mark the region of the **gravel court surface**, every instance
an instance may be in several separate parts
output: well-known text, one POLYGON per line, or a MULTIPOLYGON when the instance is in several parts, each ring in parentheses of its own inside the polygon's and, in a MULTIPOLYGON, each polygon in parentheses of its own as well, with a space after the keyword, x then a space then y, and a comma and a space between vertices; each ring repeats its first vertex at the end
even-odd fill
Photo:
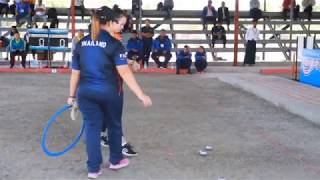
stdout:
MULTIPOLYGON (((252 94, 222 82, 215 78, 204 79, 199 75, 191 75, 179 76, 173 75, 139 74, 138 79, 146 92, 152 96, 154 104, 151 109, 143 109, 138 100, 126 89, 123 126, 126 137, 134 146, 139 153, 138 157, 132 159, 129 167, 116 172, 105 169, 100 179, 217 179, 222 176, 229 179, 320 179, 320 161, 319 126, 270 103, 252 94), (198 156, 198 151, 207 145, 212 145, 213 149, 207 157, 198 156)), ((51 74, 0 74, 0 114, 0 147, 3 153, 0 162, 0 179, 86 179, 86 161, 85 146, 83 142, 65 156, 57 158, 46 157, 40 148, 40 139, 44 124, 57 109, 65 103, 68 92, 69 75, 51 74)), ((103 152, 107 156, 107 147, 103 152)))

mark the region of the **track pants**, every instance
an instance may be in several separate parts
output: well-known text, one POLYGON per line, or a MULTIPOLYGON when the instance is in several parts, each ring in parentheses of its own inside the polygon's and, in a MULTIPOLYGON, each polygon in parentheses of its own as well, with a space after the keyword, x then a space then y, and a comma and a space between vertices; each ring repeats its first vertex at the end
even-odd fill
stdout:
POLYGON ((108 129, 109 145, 110 151, 109 158, 109 162, 113 164, 117 164, 123 159, 122 152, 121 144, 122 130, 122 125, 121 121, 122 117, 123 101, 123 93, 118 94, 117 88, 111 88, 101 85, 89 85, 84 83, 80 83, 77 95, 78 99, 78 103, 84 119, 86 127, 86 147, 88 158, 87 162, 88 172, 96 172, 100 170, 100 165, 103 163, 100 142, 100 135, 103 123, 105 123, 108 129))

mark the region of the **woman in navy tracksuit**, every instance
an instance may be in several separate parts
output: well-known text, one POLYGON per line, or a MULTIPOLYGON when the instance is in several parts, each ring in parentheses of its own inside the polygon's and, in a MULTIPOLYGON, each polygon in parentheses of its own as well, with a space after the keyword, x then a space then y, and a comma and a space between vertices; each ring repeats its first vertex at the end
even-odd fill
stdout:
POLYGON ((121 43, 110 35, 116 32, 120 32, 126 22, 126 18, 124 14, 121 10, 113 10, 107 7, 103 7, 94 13, 92 23, 91 35, 85 37, 77 44, 73 53, 72 64, 72 71, 70 83, 70 92, 68 100, 68 104, 73 104, 76 98, 83 116, 86 127, 86 141, 88 160, 87 159, 88 175, 89 178, 97 178, 101 173, 100 167, 103 161, 102 158, 100 142, 100 135, 103 121, 107 124, 110 150, 109 169, 119 169, 129 165, 129 160, 123 157, 121 150, 122 124, 121 124, 123 104, 123 100, 122 81, 125 81, 128 86, 146 107, 152 104, 150 97, 144 94, 135 79, 127 64, 124 48, 121 43))
POLYGON ((185 45, 183 50, 181 50, 178 54, 176 62, 176 74, 180 74, 180 69, 187 69, 189 74, 191 74, 191 69, 192 61, 191 57, 192 55, 190 51, 189 46, 185 45))
POLYGON ((195 66, 197 70, 198 73, 203 73, 207 66, 207 61, 206 52, 203 46, 200 46, 197 51, 195 55, 195 66))

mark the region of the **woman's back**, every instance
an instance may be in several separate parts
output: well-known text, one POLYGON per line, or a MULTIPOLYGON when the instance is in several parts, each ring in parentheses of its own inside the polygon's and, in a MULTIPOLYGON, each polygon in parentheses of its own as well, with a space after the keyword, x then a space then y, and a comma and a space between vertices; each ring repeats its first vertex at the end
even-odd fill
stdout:
POLYGON ((121 43, 117 40, 110 36, 110 34, 105 31, 101 31, 96 41, 93 41, 90 36, 84 37, 77 45, 74 54, 72 68, 80 70, 80 83, 83 82, 98 84, 106 84, 114 86, 117 86, 118 78, 118 74, 115 67, 116 65, 120 65, 127 64, 126 59, 124 54, 125 52, 123 47, 121 43))

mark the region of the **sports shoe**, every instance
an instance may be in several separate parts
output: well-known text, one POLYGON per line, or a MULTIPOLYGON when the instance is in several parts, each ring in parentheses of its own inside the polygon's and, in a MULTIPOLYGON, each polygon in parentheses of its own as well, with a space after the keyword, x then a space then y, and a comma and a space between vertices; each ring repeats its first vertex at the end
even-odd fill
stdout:
POLYGON ((122 154, 128 157, 133 157, 138 155, 138 153, 133 150, 135 148, 128 143, 126 143, 126 144, 122 146, 122 154))
POLYGON ((106 147, 110 146, 109 145, 108 139, 107 136, 101 136, 101 146, 106 147))
POLYGON ((102 172, 100 169, 98 172, 89 172, 88 174, 88 178, 91 179, 96 179, 100 174, 101 176, 102 172))
POLYGON ((114 165, 110 163, 109 168, 113 170, 118 170, 125 167, 129 165, 129 159, 125 158, 121 160, 118 164, 114 165))

